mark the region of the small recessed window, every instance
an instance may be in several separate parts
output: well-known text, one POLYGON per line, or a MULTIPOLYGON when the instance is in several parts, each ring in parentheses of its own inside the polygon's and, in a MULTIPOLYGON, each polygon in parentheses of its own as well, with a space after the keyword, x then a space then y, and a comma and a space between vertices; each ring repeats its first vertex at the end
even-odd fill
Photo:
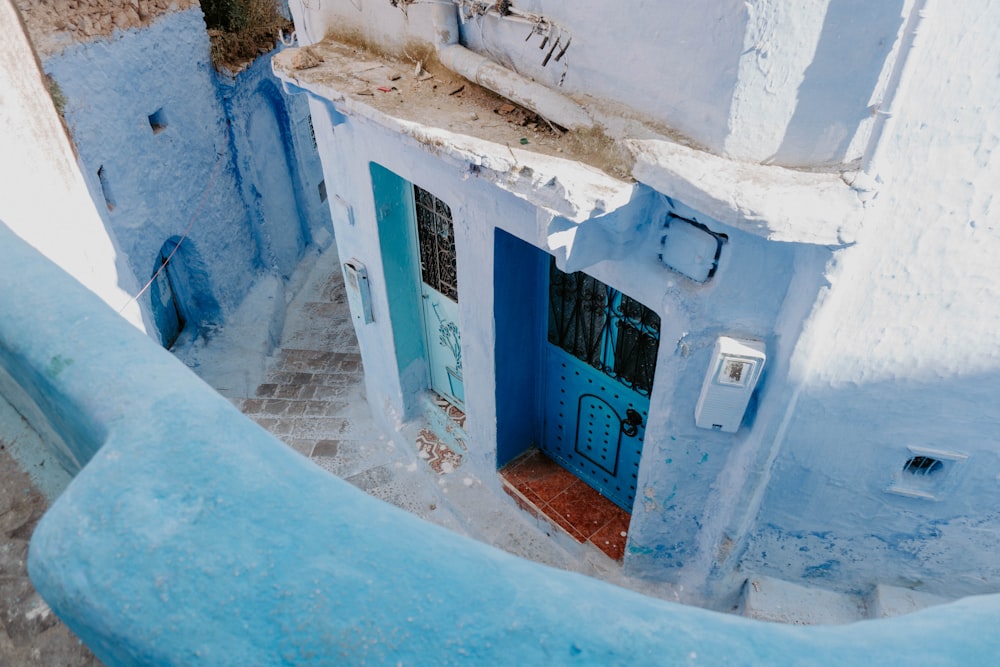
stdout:
POLYGON ((317 142, 314 125, 310 115, 307 120, 312 146, 313 144, 314 149, 318 147, 317 142))
POLYGON ((321 202, 325 202, 327 199, 327 190, 325 184, 325 180, 318 183, 318 192, 321 202))
POLYGON ((103 196, 105 200, 108 211, 113 211, 115 207, 115 203, 111 193, 111 189, 108 180, 106 172, 102 164, 99 168, 97 173, 99 180, 103 196))
POLYGON ((161 108, 148 116, 148 121, 154 134, 158 134, 167 128, 167 122, 165 114, 162 108, 161 108))
POLYGON ((914 475, 923 476, 929 476, 942 470, 944 466, 941 460, 926 456, 914 456, 907 460, 903 468, 904 471, 914 475))

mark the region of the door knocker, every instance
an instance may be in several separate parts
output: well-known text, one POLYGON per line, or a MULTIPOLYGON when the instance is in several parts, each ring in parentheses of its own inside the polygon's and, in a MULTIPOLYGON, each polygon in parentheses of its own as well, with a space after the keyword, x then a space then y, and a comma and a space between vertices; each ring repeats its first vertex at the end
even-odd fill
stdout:
POLYGON ((638 432, 638 427, 642 425, 643 421, 641 416, 637 411, 632 408, 627 408, 625 419, 622 420, 621 425, 621 429, 624 434, 629 437, 635 436, 638 432))

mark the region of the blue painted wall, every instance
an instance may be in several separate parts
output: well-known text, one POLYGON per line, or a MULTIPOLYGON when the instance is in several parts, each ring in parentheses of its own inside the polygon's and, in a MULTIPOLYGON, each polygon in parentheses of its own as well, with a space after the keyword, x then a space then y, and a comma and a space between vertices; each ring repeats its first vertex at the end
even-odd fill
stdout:
MULTIPOLYGON (((202 12, 197 8, 164 14, 146 28, 116 33, 109 39, 74 45, 49 58, 42 64, 66 96, 65 116, 91 193, 139 285, 146 285, 158 264, 159 250, 168 239, 182 240, 176 273, 186 278, 180 290, 191 334, 209 334, 240 304, 258 272, 272 271, 289 278, 309 242, 329 243, 332 231, 321 166, 311 136, 307 101, 287 96, 270 71, 270 57, 260 57, 238 76, 219 75, 212 66, 202 12)), ((139 298, 153 337, 157 331, 149 290, 139 298)))
POLYGON ((237 75, 216 74, 218 88, 229 124, 233 150, 236 156, 238 185, 247 205, 251 228, 263 265, 285 277, 290 276, 302 255, 303 248, 311 242, 328 243, 333 231, 322 168, 316 147, 307 101, 302 95, 288 95, 270 70, 271 52, 258 58, 237 75))
MULTIPOLYGON (((42 63, 66 96, 65 117, 93 196, 140 286, 147 283, 162 244, 171 237, 186 237, 202 256, 211 258, 211 270, 196 287, 221 307, 202 311, 200 303, 186 303, 193 317, 191 323, 201 332, 221 323, 222 317, 242 301, 259 261, 240 192, 223 109, 216 89, 207 36, 200 10, 196 9, 165 14, 147 28, 116 33, 111 39, 74 45, 42 63), (154 130, 149 117, 157 112, 163 127, 154 130), (114 205, 104 205, 106 191, 114 205)), ((149 293, 140 299, 148 318, 149 293)))
MULTIPOLYGON (((865 156, 865 175, 845 174, 845 186, 796 186, 777 196, 797 176, 769 167, 708 193, 696 175, 726 162, 686 150, 653 169, 640 158, 639 178, 659 182, 662 193, 587 179, 581 164, 470 138, 440 119, 403 120, 326 80, 296 79, 339 107, 338 125, 322 130, 325 165, 337 176, 333 191, 357 207, 357 226, 338 225, 338 239, 360 256, 378 257, 380 239, 366 202, 369 184, 352 175, 373 160, 445 197, 455 208, 459 279, 463 286, 462 321, 470 443, 469 465, 506 459, 511 436, 506 386, 518 386, 502 364, 511 327, 496 318, 510 312, 501 282, 509 256, 497 239, 498 228, 656 309, 664 324, 624 572, 638 577, 676 582, 695 601, 722 605, 755 572, 859 592, 880 582, 946 594, 996 591, 997 475, 995 411, 998 303, 996 209, 988 195, 997 168, 987 149, 997 141, 998 88, 974 77, 954 77, 970 62, 996 62, 997 41, 963 31, 984 12, 958 3, 885 3, 860 17, 855 0, 843 0, 754 14, 738 1, 684 10, 670 30, 746 37, 755 48, 733 50, 733 40, 707 40, 698 57, 723 68, 694 66, 691 82, 723 81, 729 124, 666 112, 673 130, 696 126, 703 138, 725 128, 705 145, 717 153, 769 164, 816 164, 865 156), (769 360, 740 432, 728 435, 695 428, 694 409, 715 341, 721 334, 761 339, 769 360), (729 236, 714 280, 695 284, 657 263, 658 226, 671 210, 729 236), (912 448, 954 452, 958 459, 929 500, 886 492, 901 481, 912 448), (842 67, 840 37, 858 47, 844 57, 859 67, 842 67), (713 211, 736 228, 703 217, 684 204, 713 211), (881 139, 878 148, 864 145, 872 123, 881 139), (775 193, 765 211, 745 203, 775 193), (896 38, 900 60, 885 57, 896 38), (758 59, 766 54, 771 67, 760 70, 758 59)), ((368 4, 360 11, 344 0, 320 9, 290 3, 304 24, 378 35, 384 48, 420 32, 397 8, 368 4)), ((410 399, 395 370, 382 362, 394 349, 383 309, 375 325, 359 331, 372 404, 397 406, 410 399)), ((495 26, 487 56, 524 63, 528 53, 518 22, 491 17, 466 23, 464 37, 475 50, 484 46, 476 27, 495 26)), ((634 25, 615 27, 568 2, 536 2, 527 10, 574 14, 574 50, 584 34, 615 36, 608 49, 635 42, 634 25)), ((641 106, 677 88, 629 94, 622 79, 584 69, 577 81, 590 92, 641 106)), ((638 40, 668 59, 680 53, 670 40, 638 40)), ((373 289, 379 297, 392 290, 390 272, 374 272, 373 289)), ((554 88, 571 64, 545 74, 554 88)), ((639 75, 664 60, 652 57, 639 75)))
POLYGON ((550 257, 533 246, 501 230, 497 230, 495 240, 495 260, 493 282, 495 291, 494 304, 496 335, 495 360, 496 372, 497 448, 497 467, 501 467, 529 448, 541 444, 544 415, 542 411, 542 342, 547 336, 547 276, 550 257))
MULTIPOLYGON (((817 297, 830 249, 769 241, 712 220, 640 184, 613 211, 599 212, 582 224, 555 215, 531 198, 553 196, 544 186, 536 190, 507 173, 499 177, 426 147, 409 137, 359 118, 338 116, 336 128, 324 118, 317 126, 332 192, 353 207, 353 223, 334 217, 341 257, 355 257, 369 266, 376 322, 357 329, 366 370, 369 402, 391 430, 413 416, 417 393, 426 388, 426 372, 418 345, 420 322, 408 241, 403 238, 392 209, 408 180, 429 189, 451 204, 455 229, 459 281, 468 297, 460 301, 469 443, 466 470, 499 488, 495 469, 536 441, 543 417, 534 396, 540 376, 531 358, 545 341, 544 306, 535 315, 521 294, 544 299, 545 274, 522 273, 531 256, 581 262, 588 273, 655 310, 663 320, 660 347, 624 572, 635 577, 682 582, 681 566, 691 565, 700 583, 685 587, 695 597, 714 568, 715 545, 705 537, 707 525, 719 537, 725 527, 710 524, 727 503, 735 503, 746 476, 729 485, 728 471, 744 469, 762 455, 759 429, 744 428, 737 434, 712 433, 694 426, 694 407, 716 338, 721 334, 762 338, 768 344, 769 370, 781 378, 803 320, 817 297), (708 284, 695 283, 657 261, 663 222, 672 211, 729 236, 715 276, 708 284), (552 234, 576 230, 572 251, 550 246, 552 234)), ((785 400, 786 384, 769 382, 767 375, 760 386, 760 403, 772 391, 777 405, 785 400)), ((530 179, 548 183, 550 165, 538 162, 530 179)), ((758 424, 762 415, 751 410, 747 424, 758 424)))

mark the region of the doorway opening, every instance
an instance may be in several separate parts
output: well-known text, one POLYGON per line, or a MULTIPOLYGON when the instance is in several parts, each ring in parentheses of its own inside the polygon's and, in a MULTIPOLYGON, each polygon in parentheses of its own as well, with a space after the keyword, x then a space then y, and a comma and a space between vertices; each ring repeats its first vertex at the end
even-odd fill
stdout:
POLYGON ((622 551, 635 495, 659 345, 660 318, 653 310, 588 274, 562 272, 549 254, 499 229, 495 239, 494 309, 496 326, 497 428, 497 462, 507 490, 525 509, 548 517, 580 541, 590 541, 613 557, 622 551), (617 529, 607 534, 598 531, 613 524, 617 529))
POLYGON ((630 512, 634 501, 659 341, 660 317, 642 304, 583 272, 567 274, 559 270, 553 258, 550 262, 548 290, 548 325, 544 372, 546 380, 545 399, 545 429, 541 449, 624 510, 630 512))
POLYGON ((386 290, 404 413, 407 420, 421 415, 429 422, 428 441, 438 450, 451 449, 458 457, 464 453, 463 429, 465 392, 462 351, 458 312, 458 286, 454 228, 451 208, 443 199, 375 163, 370 163, 370 169, 386 290), (449 438, 453 433, 460 433, 455 443, 449 438))
POLYGON ((189 238, 171 237, 161 247, 154 262, 149 287, 152 315, 163 346, 168 349, 181 345, 199 335, 209 335, 221 319, 221 309, 213 294, 206 265, 193 242, 189 238))
POLYGON ((461 343, 461 332, 459 326, 457 267, 453 221, 450 207, 443 201, 421 187, 413 185, 413 199, 420 270, 420 291, 430 384, 433 391, 461 410, 464 410, 465 395, 461 343))
POLYGON ((158 329, 163 347, 169 350, 176 342, 185 326, 187 319, 178 300, 177 291, 175 287, 176 279, 173 275, 174 270, 169 261, 177 245, 168 241, 161 249, 158 256, 158 262, 153 274, 150 295, 154 321, 158 329))

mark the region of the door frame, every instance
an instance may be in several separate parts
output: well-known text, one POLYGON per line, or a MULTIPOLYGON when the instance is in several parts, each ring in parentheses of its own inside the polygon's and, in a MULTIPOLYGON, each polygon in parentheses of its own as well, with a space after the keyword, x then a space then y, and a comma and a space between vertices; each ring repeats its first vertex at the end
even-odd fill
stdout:
MULTIPOLYGON (((543 449, 546 419, 546 374, 538 370, 545 367, 548 353, 549 274, 552 255, 535 245, 497 227, 494 236, 494 300, 495 330, 494 363, 496 376, 497 468, 501 468, 532 447, 543 449), (515 356, 519 363, 510 363, 515 356)), ((645 431, 648 415, 648 406, 641 429, 645 431)), ((659 366, 659 345, 653 366, 659 366)), ((651 407, 653 388, 646 397, 651 407)), ((618 383, 614 378, 608 377, 609 382, 618 383)))
POLYGON ((410 183, 408 202, 412 210, 411 216, 414 262, 417 273, 415 278, 423 324, 424 348, 430 389, 461 410, 465 410, 464 377, 462 370, 461 314, 457 276, 457 253, 455 249, 455 225, 450 205, 441 198, 415 183, 410 183), (449 234, 443 238, 438 229, 427 232, 435 247, 428 251, 434 254, 435 266, 425 271, 424 249, 421 243, 421 217, 428 226, 448 225, 449 234), (450 256, 454 265, 442 271, 438 261, 442 251, 438 244, 441 238, 450 239, 450 256), (425 194, 426 202, 417 202, 417 190, 425 194), (453 365, 446 362, 449 357, 455 360, 453 365), (427 283, 425 277, 433 280, 435 284, 427 283))

